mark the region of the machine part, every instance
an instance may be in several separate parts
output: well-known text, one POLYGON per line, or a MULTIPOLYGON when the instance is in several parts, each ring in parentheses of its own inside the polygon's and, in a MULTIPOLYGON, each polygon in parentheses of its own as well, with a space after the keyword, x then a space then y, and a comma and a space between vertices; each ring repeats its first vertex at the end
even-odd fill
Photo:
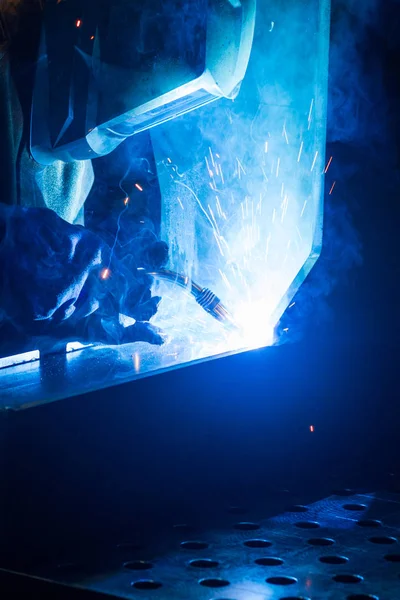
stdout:
POLYGON ((66 162, 93 158, 110 153, 127 137, 179 116, 222 97, 233 99, 237 96, 248 65, 253 41, 256 0, 245 0, 233 3, 229 0, 170 0, 163 2, 156 0, 72 0, 68 2, 48 2, 45 9, 32 106, 31 151, 36 161, 42 164, 51 164, 58 160, 66 162))
POLYGON ((158 271, 148 272, 148 275, 171 282, 190 292, 194 297, 197 303, 208 313, 215 319, 219 321, 229 328, 240 329, 233 317, 218 297, 211 290, 202 287, 198 284, 190 279, 186 276, 167 269, 163 269, 158 271))

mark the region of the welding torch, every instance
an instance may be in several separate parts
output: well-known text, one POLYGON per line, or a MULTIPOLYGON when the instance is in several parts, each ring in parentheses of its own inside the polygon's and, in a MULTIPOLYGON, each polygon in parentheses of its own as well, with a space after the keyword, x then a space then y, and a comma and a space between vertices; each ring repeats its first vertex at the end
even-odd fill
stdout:
POLYGON ((229 328, 238 330, 239 328, 232 315, 223 304, 217 295, 207 288, 204 288, 184 275, 168 269, 161 269, 156 271, 147 272, 148 275, 158 279, 166 280, 190 292, 200 306, 215 319, 222 323, 229 328))

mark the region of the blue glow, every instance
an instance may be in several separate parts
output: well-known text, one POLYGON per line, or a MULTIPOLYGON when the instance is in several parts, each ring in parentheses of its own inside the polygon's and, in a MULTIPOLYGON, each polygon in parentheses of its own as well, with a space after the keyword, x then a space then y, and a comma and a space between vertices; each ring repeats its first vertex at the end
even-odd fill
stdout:
POLYGON ((162 236, 172 248, 170 268, 187 274, 211 289, 221 298, 242 329, 241 335, 229 333, 210 321, 190 299, 162 282, 155 287, 163 300, 154 322, 171 333, 186 348, 191 347, 191 359, 247 348, 261 347, 273 343, 275 326, 318 257, 322 238, 322 186, 325 168, 325 150, 327 71, 329 35, 329 1, 299 3, 292 1, 282 6, 258 4, 255 36, 249 67, 237 98, 222 100, 153 130, 152 135, 163 198, 162 236))

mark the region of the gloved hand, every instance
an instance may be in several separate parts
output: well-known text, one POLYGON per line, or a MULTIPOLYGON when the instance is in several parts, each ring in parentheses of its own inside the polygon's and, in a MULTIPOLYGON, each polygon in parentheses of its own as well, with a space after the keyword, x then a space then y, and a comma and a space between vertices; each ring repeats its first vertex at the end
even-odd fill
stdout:
POLYGON ((135 256, 131 256, 129 264, 120 265, 112 259, 111 252, 99 237, 82 227, 69 224, 47 209, 24 208, 0 204, 0 317, 2 322, 12 323, 13 327, 31 336, 49 336, 59 339, 111 344, 145 341, 154 344, 163 344, 163 337, 159 331, 147 323, 139 322, 148 319, 155 314, 160 298, 152 298, 150 290, 151 280, 139 267, 155 266, 161 255, 162 261, 166 261, 168 250, 164 243, 140 238, 135 256), (121 311, 138 320, 134 325, 124 328, 118 319, 121 311))

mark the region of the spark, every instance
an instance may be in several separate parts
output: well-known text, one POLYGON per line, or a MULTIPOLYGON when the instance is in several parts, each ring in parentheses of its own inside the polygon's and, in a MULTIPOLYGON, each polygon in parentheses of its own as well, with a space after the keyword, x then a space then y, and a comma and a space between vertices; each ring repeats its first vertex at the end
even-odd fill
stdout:
POLYGON ((315 155, 311 168, 311 172, 312 172, 315 166, 315 164, 317 160, 318 155, 318 151, 316 151, 315 155))
POLYGON ((95 37, 93 34, 90 38, 91 42, 92 41, 96 38, 95 37))
POLYGON ((269 32, 272 32, 274 28, 275 24, 275 22, 273 21, 271 21, 271 26, 269 32))
POLYGON ((216 156, 219 160, 220 159, 220 155, 217 153, 216 152, 216 156))
POLYGON ((221 237, 219 238, 221 243, 224 244, 224 245, 228 251, 228 253, 230 252, 230 248, 226 240, 223 236, 219 236, 221 237))
POLYGON ((334 181, 329 193, 329 195, 331 195, 335 187, 336 183, 336 181, 334 181))
POLYGON ((242 171, 245 176, 246 174, 246 172, 240 160, 238 159, 240 158, 236 158, 238 166, 238 170, 240 173, 240 169, 242 171))
POLYGON ((213 172, 210 167, 209 164, 207 157, 205 157, 205 161, 208 173, 209 173, 210 178, 213 178, 213 172))
POLYGON ((130 201, 129 197, 126 197, 124 200, 124 204, 126 207, 129 203, 129 199, 130 201))
POLYGON ((333 156, 331 156, 328 162, 324 171, 325 175, 327 173, 330 166, 332 162, 333 158, 333 156))
POLYGON ((313 109, 314 105, 314 99, 312 99, 309 112, 308 120, 309 126, 308 124, 308 129, 310 129, 312 118, 313 109))
POLYGON ((302 217, 306 208, 307 204, 307 200, 305 200, 300 216, 302 217))
POLYGON ((285 138, 287 145, 289 145, 288 135, 287 134, 286 127, 286 123, 285 121, 283 128, 282 136, 285 138))
POLYGON ((110 270, 109 268, 105 268, 101 271, 100 275, 101 279, 105 280, 109 278, 110 274, 110 270))
POLYGON ((264 149, 265 153, 268 153, 268 141, 265 141, 264 149))
POLYGON ((265 172, 264 167, 261 168, 261 169, 264 177, 267 183, 269 182, 269 178, 267 176, 265 172))
POLYGON ((286 334, 289 330, 289 328, 284 328, 283 330, 286 334))
POLYGON ((183 211, 184 209, 184 207, 182 202, 179 196, 178 195, 177 199, 182 209, 183 211))
POLYGON ((219 166, 219 170, 222 183, 225 184, 224 178, 222 170, 222 166, 220 164, 219 166))
MULTIPOLYGON (((211 222, 213 226, 213 229, 217 235, 218 246, 219 245, 220 247, 220 242, 219 237, 220 239, 220 234, 217 222, 216 221, 214 214, 210 205, 208 205, 208 207, 211 217, 211 222)), ((222 250, 221 248, 221 253, 223 256, 222 250)))
POLYGON ((215 229, 213 229, 213 233, 217 243, 219 249, 222 256, 224 257, 224 255, 221 244, 218 233, 217 232, 215 229))
POLYGON ((295 302, 294 302, 290 304, 288 308, 290 309, 291 308, 297 303, 295 302))
POLYGON ((135 187, 141 192, 143 192, 143 188, 137 183, 135 183, 135 187))
POLYGON ((215 169, 215 163, 213 154, 211 149, 209 146, 209 150, 211 161, 215 169))
POLYGON ((220 201, 218 196, 216 196, 216 200, 217 210, 220 216, 226 220, 227 220, 226 214, 223 211, 221 206, 220 201))
POLYGON ((220 268, 219 271, 220 274, 222 279, 229 290, 233 289, 232 288, 231 284, 230 284, 228 279, 225 273, 222 272, 220 268))
POLYGON ((301 157, 303 149, 304 143, 302 140, 300 147, 297 161, 298 162, 300 162, 301 157))
POLYGON ((303 239, 299 230, 297 226, 296 227, 296 231, 300 240, 300 242, 303 242, 303 239))
POLYGON ((167 160, 169 164, 172 164, 172 162, 171 158, 167 157, 167 160))
POLYGON ((311 433, 313 433, 315 430, 314 426, 312 425, 311 424, 309 428, 311 433))
POLYGON ((281 190, 281 196, 283 199, 284 191, 284 183, 282 183, 281 190))
POLYGON ((77 28, 80 28, 82 23, 83 22, 79 19, 77 19, 75 24, 77 28))
POLYGON ((276 177, 280 176, 279 175, 280 165, 280 160, 281 162, 280 156, 277 161, 276 173, 276 177))
POLYGON ((140 355, 136 352, 133 356, 133 359, 134 369, 137 374, 140 370, 140 355))

